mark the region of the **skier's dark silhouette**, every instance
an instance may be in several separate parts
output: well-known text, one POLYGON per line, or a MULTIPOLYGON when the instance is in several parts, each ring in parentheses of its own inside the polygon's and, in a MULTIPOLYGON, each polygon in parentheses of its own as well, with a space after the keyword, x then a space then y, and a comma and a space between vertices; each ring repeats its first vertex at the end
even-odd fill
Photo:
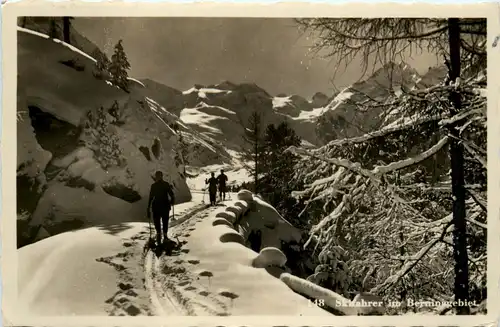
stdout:
POLYGON ((212 171, 211 176, 208 180, 204 181, 210 186, 208 186, 209 192, 210 204, 214 206, 216 205, 216 201, 217 185, 217 178, 216 180, 215 175, 212 171))
POLYGON ((154 225, 157 233, 157 242, 161 244, 162 232, 162 226, 163 228, 163 239, 165 243, 168 239, 167 235, 169 219, 169 212, 175 200, 174 194, 171 185, 167 182, 163 180, 163 174, 160 170, 155 173, 155 181, 151 186, 148 204, 147 213, 148 219, 150 216, 150 212, 152 208, 154 225))
POLYGON ((224 174, 224 170, 221 170, 220 175, 217 177, 219 189, 219 195, 221 200, 223 201, 225 200, 226 190, 226 186, 228 179, 228 177, 224 174))

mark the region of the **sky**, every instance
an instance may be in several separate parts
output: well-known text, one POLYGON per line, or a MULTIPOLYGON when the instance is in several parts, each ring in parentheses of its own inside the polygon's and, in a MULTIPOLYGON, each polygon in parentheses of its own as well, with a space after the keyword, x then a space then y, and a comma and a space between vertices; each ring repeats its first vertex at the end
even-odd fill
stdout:
MULTIPOLYGON (((153 18, 129 17, 125 18, 115 17, 76 17, 72 24, 75 28, 109 55, 112 55, 114 45, 121 39, 131 65, 130 76, 136 78, 149 78, 180 90, 187 90, 195 84, 209 85, 219 83, 226 80, 236 83, 250 82, 255 83, 270 93, 275 95, 280 93, 300 95, 309 98, 318 91, 332 96, 336 88, 341 89, 357 81, 362 77, 361 62, 354 62, 333 77, 338 60, 334 58, 324 58, 309 51, 313 40, 299 31, 293 19, 281 18, 201 18, 165 17, 153 18)), ((433 54, 423 53, 407 59, 407 63, 421 73, 438 62, 433 54)))

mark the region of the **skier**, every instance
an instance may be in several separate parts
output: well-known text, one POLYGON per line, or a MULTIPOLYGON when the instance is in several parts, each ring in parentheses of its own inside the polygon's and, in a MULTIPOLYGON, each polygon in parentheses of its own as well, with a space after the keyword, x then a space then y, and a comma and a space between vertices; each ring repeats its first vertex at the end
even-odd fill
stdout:
POLYGON ((224 174, 224 170, 221 170, 220 173, 221 174, 217 177, 219 189, 219 195, 221 200, 223 201, 225 200, 226 190, 226 184, 228 180, 228 177, 224 174))
POLYGON ((172 187, 169 183, 163 180, 163 174, 160 170, 155 173, 155 181, 151 186, 147 211, 147 217, 150 218, 150 213, 152 208, 154 225, 157 233, 157 243, 161 245, 162 231, 163 229, 163 241, 165 244, 168 240, 167 236, 169 219, 169 214, 171 207, 174 203, 175 199, 172 187))
POLYGON ((205 182, 210 186, 208 188, 209 190, 210 204, 214 206, 216 205, 216 201, 217 185, 217 178, 216 180, 215 175, 212 171, 211 176, 208 180, 206 178, 205 182))

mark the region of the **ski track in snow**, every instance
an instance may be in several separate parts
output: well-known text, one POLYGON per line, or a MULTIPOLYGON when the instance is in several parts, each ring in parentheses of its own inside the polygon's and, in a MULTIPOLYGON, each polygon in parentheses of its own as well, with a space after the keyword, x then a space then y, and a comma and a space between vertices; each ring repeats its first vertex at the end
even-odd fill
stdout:
POLYGON ((149 237, 149 226, 130 238, 122 240, 124 250, 116 255, 95 259, 98 261, 112 266, 119 274, 116 293, 106 301, 107 307, 107 313, 111 316, 145 316, 157 315, 161 316, 186 315, 215 315, 224 316, 229 315, 227 306, 220 295, 210 290, 210 279, 196 275, 192 270, 201 261, 189 255, 187 239, 192 231, 196 228, 196 224, 207 217, 215 208, 198 204, 170 224, 170 238, 178 241, 182 245, 179 251, 174 251, 169 255, 164 254, 159 257, 151 250, 145 252, 144 247, 149 237))

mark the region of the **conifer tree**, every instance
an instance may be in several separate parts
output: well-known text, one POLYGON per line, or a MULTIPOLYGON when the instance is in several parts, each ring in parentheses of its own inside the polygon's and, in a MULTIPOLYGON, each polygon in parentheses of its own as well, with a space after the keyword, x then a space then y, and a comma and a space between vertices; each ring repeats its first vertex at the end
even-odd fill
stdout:
POLYGON ((111 61, 109 69, 112 79, 112 83, 127 92, 128 92, 128 72, 127 72, 130 68, 130 63, 129 63, 122 44, 122 40, 119 40, 115 47, 115 51, 111 58, 111 61))
POLYGON ((249 166, 244 167, 253 175, 254 188, 254 192, 257 193, 260 191, 259 177, 261 172, 263 149, 263 142, 262 119, 261 114, 255 111, 249 116, 247 124, 241 123, 244 128, 244 132, 243 139, 247 146, 247 148, 243 150, 243 157, 246 162, 253 162, 253 167, 249 166))
POLYGON ((57 31, 57 26, 56 22, 54 18, 50 18, 49 23, 49 37, 53 39, 55 39, 59 37, 58 30, 57 31))
POLYGON ((70 32, 71 28, 71 20, 75 19, 73 18, 75 17, 70 17, 66 16, 62 18, 63 22, 63 34, 64 42, 71 44, 70 32))
POLYGON ((94 72, 93 73, 95 77, 99 79, 103 79, 107 74, 109 70, 110 66, 110 61, 106 54, 102 52, 98 49, 97 48, 93 51, 92 56, 96 61, 94 68, 94 72))

